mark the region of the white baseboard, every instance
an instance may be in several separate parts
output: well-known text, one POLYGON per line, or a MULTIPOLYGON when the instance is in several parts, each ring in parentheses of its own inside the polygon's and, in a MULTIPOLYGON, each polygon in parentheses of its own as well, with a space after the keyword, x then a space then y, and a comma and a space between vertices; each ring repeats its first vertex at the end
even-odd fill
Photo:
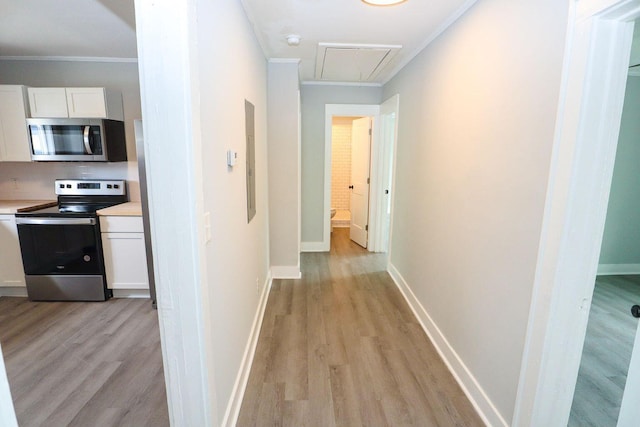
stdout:
POLYGON ((619 275, 636 274, 640 274, 640 264, 599 264, 597 272, 598 275, 619 275))
POLYGON ((27 297, 27 291, 26 287, 22 286, 18 286, 20 287, 0 287, 0 297, 4 296, 11 297, 27 297))
POLYGON ((274 279, 301 279, 301 273, 299 265, 297 266, 271 266, 271 277, 274 279))
POLYGON ((150 298, 150 291, 143 289, 113 289, 113 298, 150 298))
POLYGON ((269 274, 263 287, 257 310, 254 319, 252 327, 240 367, 223 420, 221 425, 231 427, 236 425, 251 369, 254 357, 269 294, 273 280, 269 274))
POLYGON ((301 242, 301 252, 328 252, 330 249, 330 244, 328 244, 323 241, 318 241, 320 242, 301 242))
POLYGON ((389 262, 388 271, 395 283, 419 321, 421 325, 452 374, 486 425, 491 426, 509 426, 467 367, 422 305, 400 273, 393 264, 389 262))

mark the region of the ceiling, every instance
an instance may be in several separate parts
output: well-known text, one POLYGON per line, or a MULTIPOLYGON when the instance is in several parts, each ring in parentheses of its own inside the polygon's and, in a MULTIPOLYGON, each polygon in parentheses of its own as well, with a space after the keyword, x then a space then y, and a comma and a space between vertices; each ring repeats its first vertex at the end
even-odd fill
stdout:
MULTIPOLYGON (((370 83, 379 84, 386 81, 411 59, 431 40, 476 0, 409 0, 394 7, 375 7, 366 5, 360 0, 241 0, 266 57, 274 59, 300 59, 302 81, 326 81, 370 83), (288 46, 286 37, 291 34, 299 35, 301 39, 298 46, 288 46)), ((135 23, 133 0, 0 0, 0 57, 74 57, 136 59, 135 23)))

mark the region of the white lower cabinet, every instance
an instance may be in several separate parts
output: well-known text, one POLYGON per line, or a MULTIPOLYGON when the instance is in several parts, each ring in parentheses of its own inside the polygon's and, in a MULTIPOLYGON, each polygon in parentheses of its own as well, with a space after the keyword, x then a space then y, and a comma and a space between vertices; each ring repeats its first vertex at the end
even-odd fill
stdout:
POLYGON ((14 215, 0 215, 0 287, 26 287, 25 279, 16 223, 14 215))
POLYGON ((142 221, 141 217, 131 216, 101 216, 100 220, 107 284, 109 289, 149 289, 145 244, 142 221))

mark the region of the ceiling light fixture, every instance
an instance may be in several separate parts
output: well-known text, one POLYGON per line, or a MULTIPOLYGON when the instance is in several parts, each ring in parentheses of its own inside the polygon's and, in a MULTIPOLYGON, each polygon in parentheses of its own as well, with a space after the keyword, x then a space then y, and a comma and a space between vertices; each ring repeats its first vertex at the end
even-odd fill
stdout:
POLYGON ((404 2, 408 0, 361 0, 365 3, 369 5, 378 6, 391 6, 399 4, 404 2))

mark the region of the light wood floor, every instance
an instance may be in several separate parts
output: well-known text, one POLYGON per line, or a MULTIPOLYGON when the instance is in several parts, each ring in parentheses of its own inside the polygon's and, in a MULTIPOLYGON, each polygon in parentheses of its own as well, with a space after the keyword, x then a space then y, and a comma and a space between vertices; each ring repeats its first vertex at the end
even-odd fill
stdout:
POLYGON ((157 314, 148 300, 116 299, 101 303, 31 302, 24 298, 1 297, 0 302, 0 340, 5 358, 9 382, 20 427, 37 426, 169 426, 160 346, 157 314))
POLYGON ((616 425, 630 361, 638 320, 631 316, 630 309, 633 304, 640 304, 640 276, 597 276, 583 353, 571 413, 569 426, 582 427, 592 426, 605 427, 616 425))
POLYGON ((348 229, 333 229, 331 253, 305 253, 302 257, 303 278, 299 280, 275 280, 271 291, 252 369, 237 426, 479 426, 484 425, 449 372, 385 270, 384 255, 371 254, 348 240, 348 229))

